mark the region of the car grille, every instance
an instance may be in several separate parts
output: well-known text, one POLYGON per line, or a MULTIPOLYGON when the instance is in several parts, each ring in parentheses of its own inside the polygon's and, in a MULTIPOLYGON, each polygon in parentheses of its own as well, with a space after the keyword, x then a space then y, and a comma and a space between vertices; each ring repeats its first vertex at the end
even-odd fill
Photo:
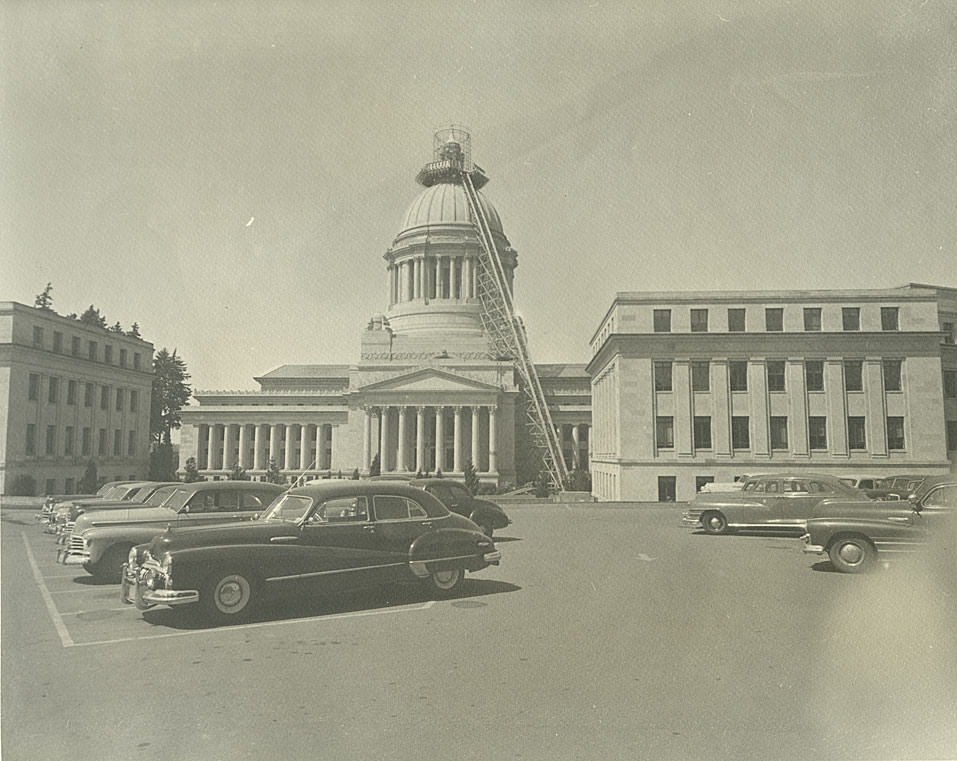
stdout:
POLYGON ((75 536, 71 534, 67 543, 68 547, 68 552, 73 553, 85 553, 86 549, 82 536, 75 536))

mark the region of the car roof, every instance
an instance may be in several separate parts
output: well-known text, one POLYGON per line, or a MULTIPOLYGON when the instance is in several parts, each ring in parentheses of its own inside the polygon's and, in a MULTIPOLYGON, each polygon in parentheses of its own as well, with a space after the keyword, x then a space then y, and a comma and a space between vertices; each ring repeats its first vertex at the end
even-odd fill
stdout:
POLYGON ((266 490, 274 490, 278 493, 285 490, 285 486, 268 482, 238 481, 240 480, 221 480, 217 481, 211 481, 183 482, 179 484, 170 484, 186 490, 197 492, 217 489, 232 488, 236 488, 245 490, 265 487, 266 490))
POLYGON ((776 474, 764 474, 757 476, 750 477, 746 480, 750 481, 763 480, 792 479, 819 480, 829 482, 839 481, 839 477, 824 474, 816 473, 799 474, 793 473, 780 473, 776 474))
POLYGON ((288 490, 290 495, 305 495, 315 499, 328 499, 337 497, 388 495, 406 497, 421 503, 425 501, 430 516, 447 515, 449 511, 440 501, 420 488, 409 485, 407 482, 395 480, 381 480, 377 481, 365 480, 356 481, 338 479, 309 484, 288 490))
POLYGON ((412 486, 417 486, 421 488, 428 485, 439 484, 437 485, 448 484, 455 484, 464 488, 465 488, 465 483, 451 478, 432 477, 430 478, 418 478, 414 479, 409 482, 412 486))

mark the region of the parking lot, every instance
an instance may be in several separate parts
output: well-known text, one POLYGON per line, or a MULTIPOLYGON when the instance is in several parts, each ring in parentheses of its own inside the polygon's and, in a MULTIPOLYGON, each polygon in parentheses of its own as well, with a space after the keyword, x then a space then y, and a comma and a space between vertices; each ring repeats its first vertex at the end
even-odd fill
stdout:
POLYGON ((184 610, 156 609, 143 613, 119 601, 118 584, 97 583, 82 570, 56 565, 53 537, 43 535, 26 510, 2 512, 2 750, 4 759, 360 759, 503 758, 526 759, 738 759, 957 758, 957 622, 953 559, 859 576, 834 573, 826 561, 802 554, 797 538, 781 536, 707 536, 679 526, 680 505, 509 505, 514 523, 497 538, 504 562, 471 576, 463 592, 450 600, 435 600, 417 586, 275 604, 244 625, 208 627, 184 610))

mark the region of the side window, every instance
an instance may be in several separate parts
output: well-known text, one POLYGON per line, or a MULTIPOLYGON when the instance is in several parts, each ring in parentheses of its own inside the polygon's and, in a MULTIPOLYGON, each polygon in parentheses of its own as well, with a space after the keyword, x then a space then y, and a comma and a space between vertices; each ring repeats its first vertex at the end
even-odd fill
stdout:
POLYGON ((753 487, 752 491, 756 493, 764 493, 767 489, 767 483, 759 481, 753 483, 753 487))
POLYGON ((780 493, 780 482, 776 481, 768 481, 766 488, 767 493, 780 493))
POLYGON ((187 501, 185 506, 190 514, 204 514, 212 511, 213 507, 213 503, 212 494, 208 492, 197 492, 187 501))
POLYGON ((231 489, 229 490, 218 490, 213 492, 214 504, 213 508, 215 511, 222 512, 237 511, 239 504, 239 495, 237 491, 231 489))
POLYGON ((326 521, 332 523, 353 523, 367 520, 368 512, 366 496, 346 497, 327 500, 311 517, 310 522, 317 522, 326 521))
POLYGON ((808 493, 809 489, 807 483, 800 481, 792 481, 786 482, 787 488, 788 491, 794 493, 808 493))
POLYGON ((825 493, 829 490, 822 484, 811 480, 808 484, 808 491, 811 493, 825 493))
POLYGON ((923 502, 923 506, 928 507, 946 507, 950 508, 957 507, 957 484, 947 484, 934 489, 928 493, 923 502))
POLYGON ((413 518, 419 518, 428 517, 428 514, 424 508, 419 504, 411 500, 407 500, 410 516, 413 518))
POLYGON ((376 495, 373 499, 375 514, 377 520, 390 520, 405 519, 409 517, 409 509, 407 500, 403 497, 384 495, 376 495))
POLYGON ((250 491, 243 491, 239 493, 241 505, 239 509, 246 510, 256 510, 260 509, 269 503, 270 500, 263 499, 263 495, 250 491))

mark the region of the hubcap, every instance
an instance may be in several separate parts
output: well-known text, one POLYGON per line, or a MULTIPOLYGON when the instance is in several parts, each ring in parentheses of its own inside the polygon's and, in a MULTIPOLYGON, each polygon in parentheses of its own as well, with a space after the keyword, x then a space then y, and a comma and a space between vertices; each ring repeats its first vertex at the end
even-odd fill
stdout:
POLYGON ((843 561, 851 565, 859 564, 862 560, 864 556, 862 548, 855 544, 848 543, 841 546, 839 551, 839 555, 843 561))
POLYGON ((709 525, 712 529, 719 530, 722 526, 722 522, 720 518, 716 516, 711 516, 708 521, 709 525))
POLYGON ((217 607, 222 611, 227 613, 237 609, 243 609, 248 598, 249 592, 248 585, 243 577, 231 576, 222 580, 219 584, 216 591, 216 598, 217 607))

